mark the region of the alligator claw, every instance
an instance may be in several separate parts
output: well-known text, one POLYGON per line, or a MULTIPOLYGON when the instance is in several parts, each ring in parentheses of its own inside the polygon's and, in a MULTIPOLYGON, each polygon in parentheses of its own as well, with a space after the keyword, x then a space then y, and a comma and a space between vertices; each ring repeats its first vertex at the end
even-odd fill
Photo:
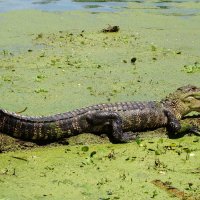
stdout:
POLYGON ((130 132, 124 132, 120 139, 118 139, 120 140, 116 142, 125 143, 131 142, 131 141, 136 139, 138 135, 137 133, 129 131, 130 132))
MULTIPOLYGON (((197 136, 200 136, 200 128, 197 126, 193 126, 189 128, 189 132, 197 136)), ((190 135, 191 135, 191 134, 190 133, 190 135)))

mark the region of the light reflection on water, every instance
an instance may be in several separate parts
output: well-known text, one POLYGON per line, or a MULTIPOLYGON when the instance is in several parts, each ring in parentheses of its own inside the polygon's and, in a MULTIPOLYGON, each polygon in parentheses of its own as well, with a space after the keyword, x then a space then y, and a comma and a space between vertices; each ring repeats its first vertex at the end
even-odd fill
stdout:
MULTIPOLYGON (((121 10, 128 8, 130 1, 138 5, 135 9, 140 9, 138 6, 142 4, 141 8, 144 9, 144 12, 156 12, 161 13, 167 15, 186 16, 197 15, 200 13, 200 6, 195 7, 191 8, 187 8, 176 6, 182 3, 187 3, 187 0, 154 0, 150 1, 146 0, 0 0, 0 12, 5 12, 13 10, 31 9, 35 9, 47 11, 54 11, 77 10, 89 10, 93 12, 113 12, 121 10), (145 5, 145 9, 144 8, 145 5)), ((191 0, 192 3, 200 4, 200 0, 191 0)), ((134 5, 130 8, 134 10, 134 5)))

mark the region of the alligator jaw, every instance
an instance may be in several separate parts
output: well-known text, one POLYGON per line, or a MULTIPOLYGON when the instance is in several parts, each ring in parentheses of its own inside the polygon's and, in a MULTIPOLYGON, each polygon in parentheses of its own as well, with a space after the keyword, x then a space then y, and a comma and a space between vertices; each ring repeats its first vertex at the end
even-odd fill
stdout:
POLYGON ((196 93, 198 94, 194 94, 194 98, 198 99, 199 101, 200 99, 200 93, 196 93))
POLYGON ((182 117, 193 111, 200 112, 200 88, 192 85, 187 85, 177 89, 174 93, 172 93, 163 101, 166 106, 172 109, 176 116, 182 116, 182 117))
POLYGON ((188 104, 188 106, 192 112, 193 111, 200 112, 200 92, 196 92, 196 93, 186 95, 186 96, 182 98, 182 101, 186 103, 184 104, 188 104))
POLYGON ((184 99, 190 96, 196 98, 194 99, 200 100, 200 92, 199 92, 192 94, 188 94, 182 97, 182 99, 184 99))

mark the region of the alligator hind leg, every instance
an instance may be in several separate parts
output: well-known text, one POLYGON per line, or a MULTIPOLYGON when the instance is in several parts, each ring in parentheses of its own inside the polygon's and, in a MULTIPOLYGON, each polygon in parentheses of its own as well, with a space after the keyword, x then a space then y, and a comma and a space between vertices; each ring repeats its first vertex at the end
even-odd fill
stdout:
POLYGON ((124 133, 122 129, 122 119, 119 114, 115 112, 105 111, 98 111, 90 113, 89 114, 86 119, 88 122, 89 123, 94 126, 96 125, 101 126, 102 124, 102 127, 106 125, 107 125, 111 126, 112 130, 112 138, 114 141, 115 142, 127 142, 132 139, 135 139, 136 137, 136 136, 132 134, 132 135, 128 133, 124 133))
POLYGON ((112 137, 113 135, 114 142, 123 142, 125 143, 130 141, 131 140, 136 139, 138 134, 130 131, 131 132, 123 132, 122 128, 122 124, 118 124, 120 123, 116 120, 113 120, 112 123, 113 132, 112 137))

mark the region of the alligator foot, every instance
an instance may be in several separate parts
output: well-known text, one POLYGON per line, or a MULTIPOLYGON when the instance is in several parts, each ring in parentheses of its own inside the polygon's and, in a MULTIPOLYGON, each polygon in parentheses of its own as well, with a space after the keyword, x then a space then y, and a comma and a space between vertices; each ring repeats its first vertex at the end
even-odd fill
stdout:
POLYGON ((167 131, 170 133, 172 133, 172 134, 177 132, 181 130, 181 125, 177 118, 176 119, 175 115, 173 115, 170 111, 166 110, 164 112, 168 119, 167 127, 167 131))
POLYGON ((171 134, 169 134, 169 138, 174 139, 180 138, 186 135, 192 136, 193 135, 200 136, 200 128, 196 126, 192 125, 192 126, 187 124, 183 124, 181 128, 178 132, 171 134))
POLYGON ((191 135, 193 135, 191 134, 198 136, 200 136, 200 128, 196 126, 191 126, 188 131, 190 136, 191 135))
MULTIPOLYGON (((123 132, 122 139, 121 137, 120 143, 127 143, 133 140, 136 140, 138 137, 138 133, 129 131, 130 132, 123 132)), ((113 141, 117 143, 119 141, 113 141)))
POLYGON ((112 135, 108 135, 113 142, 122 143, 127 142, 132 139, 136 138, 135 133, 134 135, 127 132, 128 133, 123 133, 122 126, 122 120, 118 113, 114 112, 106 111, 94 111, 96 112, 89 113, 86 120, 93 126, 102 126, 109 125, 111 128, 112 135))

